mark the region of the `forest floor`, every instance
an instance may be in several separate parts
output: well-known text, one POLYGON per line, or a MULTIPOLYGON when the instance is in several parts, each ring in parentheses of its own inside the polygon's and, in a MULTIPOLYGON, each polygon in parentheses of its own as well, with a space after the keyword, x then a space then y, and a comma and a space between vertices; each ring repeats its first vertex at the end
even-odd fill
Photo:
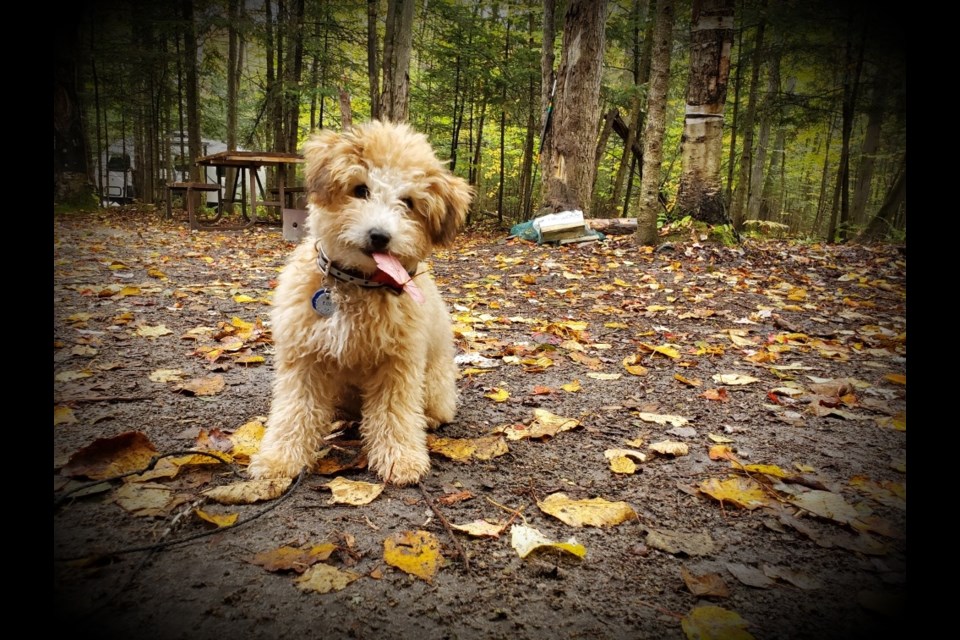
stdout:
POLYGON ((279 269, 291 248, 276 226, 241 232, 193 232, 150 211, 116 210, 54 218, 54 581, 56 630, 74 637, 161 639, 265 638, 450 639, 696 638, 823 639, 888 637, 906 619, 906 258, 893 247, 831 246, 752 241, 726 248, 687 236, 653 253, 624 237, 562 247, 538 246, 491 231, 466 231, 452 250, 436 254, 431 265, 455 324, 461 375, 459 415, 434 433, 431 471, 419 487, 382 487, 365 466, 351 424, 332 440, 323 465, 275 499, 228 505, 202 492, 238 482, 268 411, 272 371, 268 305, 279 269), (164 458, 150 475, 111 479, 159 455, 187 450, 217 451, 234 464, 198 464, 200 458, 164 458), (345 478, 366 504, 344 504, 333 477, 345 478), (537 531, 545 540, 531 552, 529 540, 537 531))

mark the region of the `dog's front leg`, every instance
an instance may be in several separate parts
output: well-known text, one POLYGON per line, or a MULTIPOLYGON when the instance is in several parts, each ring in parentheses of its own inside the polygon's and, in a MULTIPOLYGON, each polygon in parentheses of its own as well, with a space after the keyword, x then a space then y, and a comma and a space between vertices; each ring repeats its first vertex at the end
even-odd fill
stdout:
POLYGON ((397 358, 385 362, 363 385, 363 415, 361 431, 368 455, 369 467, 386 481, 399 485, 406 485, 418 482, 429 469, 430 463, 426 442, 426 423, 423 404, 423 363, 397 358))
POLYGON ((253 455, 247 473, 256 478, 296 477, 303 467, 312 467, 318 449, 323 437, 329 433, 334 415, 335 400, 339 382, 312 358, 307 357, 290 362, 278 361, 274 381, 271 408, 266 431, 258 453, 253 455))

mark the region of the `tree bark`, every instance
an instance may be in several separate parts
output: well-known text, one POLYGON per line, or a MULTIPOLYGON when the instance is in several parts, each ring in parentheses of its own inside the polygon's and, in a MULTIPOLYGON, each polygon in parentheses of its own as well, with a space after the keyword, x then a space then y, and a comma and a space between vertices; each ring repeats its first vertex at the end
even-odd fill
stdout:
POLYGON ((202 147, 200 121, 200 110, 198 94, 197 43, 193 0, 182 0, 183 19, 185 23, 184 46, 186 105, 186 114, 188 133, 188 140, 190 175, 192 181, 199 180, 200 170, 195 162, 202 152, 202 147))
POLYGON ((857 242, 864 242, 877 241, 883 239, 891 229, 899 211, 906 198, 906 154, 904 154, 899 175, 887 194, 881 207, 864 230, 857 237, 857 242))
POLYGON ((691 33, 690 75, 687 88, 686 109, 682 142, 682 167, 679 190, 675 210, 681 215, 689 215, 697 220, 713 224, 722 223, 727 220, 721 189, 720 173, 722 156, 723 118, 730 64, 730 58, 734 29, 734 0, 694 0, 691 33))
POLYGON ((89 173, 87 145, 78 92, 77 50, 79 46, 79 7, 64 9, 77 15, 72 21, 63 16, 55 22, 56 36, 54 78, 54 180, 53 203, 75 207, 92 208, 96 202, 93 182, 89 173))
POLYGON ((379 0, 367 0, 367 66, 370 102, 371 106, 371 118, 380 118, 380 89, 379 82, 380 70, 378 29, 377 24, 379 0))
MULTIPOLYGON (((634 25, 633 57, 634 63, 634 84, 638 88, 649 83, 650 76, 654 20, 647 18, 647 1, 635 0, 632 10, 634 25), (640 38, 640 25, 646 23, 642 45, 640 38)), ((631 119, 624 145, 624 149, 613 184, 612 191, 606 206, 609 215, 615 214, 622 198, 624 184, 628 171, 633 165, 633 147, 644 124, 645 114, 645 105, 638 90, 631 101, 630 111, 631 119)), ((622 216, 628 215, 625 203, 622 216)))
POLYGON ((861 223, 865 221, 867 204, 870 198, 872 181, 874 173, 876 156, 879 147, 886 94, 885 79, 883 73, 875 73, 871 104, 868 113, 868 120, 861 148, 857 176, 854 187, 854 192, 851 213, 851 218, 854 223, 861 223))
POLYGON ((637 242, 646 245, 655 245, 657 238, 657 218, 659 211, 659 196, 667 95, 669 87, 669 77, 674 13, 673 0, 657 0, 655 24, 653 35, 650 80, 644 136, 643 163, 638 211, 637 242))
POLYGON ((543 200, 547 209, 554 211, 581 209, 587 215, 593 189, 596 140, 596 125, 599 120, 599 97, 605 37, 606 1, 569 0, 564 23, 563 50, 558 74, 552 130, 547 142, 549 153, 543 172, 543 200))
POLYGON ((415 4, 415 0, 390 0, 388 4, 387 25, 384 43, 383 70, 384 74, 383 91, 381 98, 381 118, 396 122, 404 122, 408 121, 409 95, 409 70, 412 48, 413 21, 415 4))
POLYGON ((754 165, 754 124, 756 117, 759 88, 759 77, 762 60, 762 50, 766 20, 764 12, 767 0, 763 0, 762 12, 756 30, 754 47, 752 54, 751 72, 747 105, 742 124, 744 134, 743 141, 743 147, 740 158, 739 173, 731 205, 731 218, 735 229, 742 230, 744 221, 748 219, 748 211, 747 206, 750 199, 750 188, 752 184, 752 173, 754 165))
POLYGON ((852 32, 856 17, 855 8, 851 8, 848 24, 848 38, 844 60, 842 117, 841 134, 841 155, 838 169, 836 193, 826 240, 829 244, 836 241, 845 242, 849 233, 849 202, 850 144, 860 75, 864 57, 867 19, 863 16, 863 23, 858 51, 855 54, 852 32))

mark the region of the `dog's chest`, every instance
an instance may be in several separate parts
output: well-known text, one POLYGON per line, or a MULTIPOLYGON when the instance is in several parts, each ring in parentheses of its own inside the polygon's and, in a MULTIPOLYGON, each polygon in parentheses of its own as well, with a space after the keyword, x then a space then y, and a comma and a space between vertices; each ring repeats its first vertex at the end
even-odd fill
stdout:
POLYGON ((411 319, 404 309, 403 301, 384 291, 360 291, 345 295, 334 289, 327 294, 328 300, 324 302, 324 314, 317 314, 319 349, 335 359, 344 367, 363 368, 376 364, 384 358, 399 354, 409 350, 411 319))

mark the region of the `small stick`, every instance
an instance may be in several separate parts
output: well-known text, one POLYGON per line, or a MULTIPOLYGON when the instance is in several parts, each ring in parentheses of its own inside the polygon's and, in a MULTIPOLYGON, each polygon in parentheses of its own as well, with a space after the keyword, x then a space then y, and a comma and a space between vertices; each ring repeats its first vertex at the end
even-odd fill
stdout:
POLYGON ((526 525, 526 518, 522 515, 522 511, 526 508, 526 504, 518 509, 513 509, 504 505, 500 504, 488 497, 487 496, 486 500, 495 506, 504 510, 513 515, 508 523, 508 524, 513 521, 517 517, 521 517, 526 525))
POLYGON ((426 503, 437 517, 440 521, 450 537, 458 553, 462 558, 466 572, 472 574, 468 556, 460 543, 448 521, 440 511, 434 504, 422 483, 417 483, 426 503))

